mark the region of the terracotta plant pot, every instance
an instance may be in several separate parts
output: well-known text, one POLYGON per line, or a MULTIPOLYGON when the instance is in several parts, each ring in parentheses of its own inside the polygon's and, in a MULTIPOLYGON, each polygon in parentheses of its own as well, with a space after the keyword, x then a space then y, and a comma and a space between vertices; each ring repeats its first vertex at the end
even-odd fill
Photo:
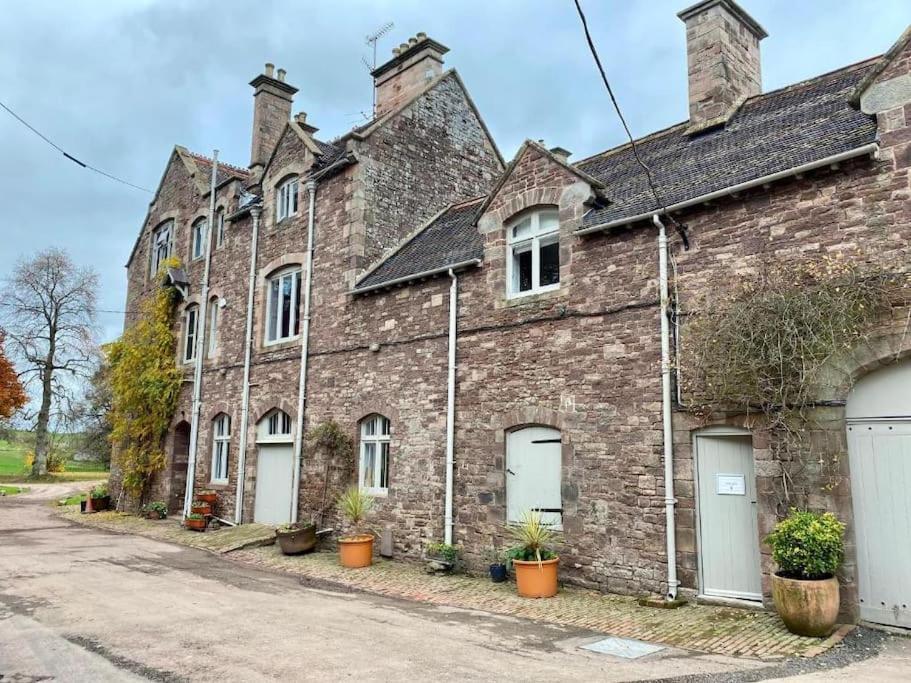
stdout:
POLYGON ((558 590, 558 567, 559 558, 539 561, 532 561, 512 560, 516 581, 518 594, 523 597, 535 598, 550 597, 554 596, 558 590))
POLYGON ((276 531, 276 536, 278 540, 282 553, 286 555, 295 555, 310 552, 314 550, 317 542, 316 529, 315 525, 310 524, 299 528, 288 531, 276 531))
POLYGON ((203 519, 200 520, 196 519, 185 519, 184 523, 186 528, 191 530, 198 531, 205 531, 207 522, 207 520, 203 519))
POLYGON ((819 580, 801 580, 772 575, 772 591, 774 603, 779 614, 789 631, 797 635, 813 637, 826 637, 831 633, 836 623, 839 609, 839 586, 836 577, 819 580))
POLYGON ((212 513, 212 506, 208 503, 201 505, 195 505, 191 506, 191 512, 195 514, 200 514, 204 516, 210 516, 212 513))
POLYGON ((372 563, 374 536, 368 534, 353 536, 338 539, 339 557, 341 565, 347 568, 360 568, 370 566, 372 563))
POLYGON ((196 493, 196 500, 208 503, 213 506, 217 502, 218 494, 214 492, 209 493, 196 493))

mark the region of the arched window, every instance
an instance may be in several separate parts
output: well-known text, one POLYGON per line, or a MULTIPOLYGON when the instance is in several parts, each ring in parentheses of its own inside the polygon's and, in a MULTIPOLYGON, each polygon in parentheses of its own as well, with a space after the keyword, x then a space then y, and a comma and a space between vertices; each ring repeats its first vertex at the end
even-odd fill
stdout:
POLYGON ((163 262, 167 260, 171 255, 173 249, 174 233, 174 224, 173 220, 169 220, 156 227, 152 232, 150 256, 150 275, 154 276, 157 274, 163 262))
POLYGON ((542 520, 556 528, 562 528, 562 493, 561 489, 562 455, 561 434, 559 430, 541 426, 531 426, 509 432, 507 436, 506 471, 506 483, 507 522, 518 522, 527 511, 541 512, 542 520))
POLYGON ((559 247, 559 221, 557 208, 543 208, 525 214, 516 220, 507 225, 507 239, 509 250, 507 262, 507 282, 509 296, 519 296, 553 290, 559 287, 560 270, 559 247))
POLYGON ((192 224, 191 231, 191 259, 196 260, 202 258, 205 254, 205 249, 207 225, 207 220, 204 218, 199 218, 192 224))
POLYGON ((301 271, 300 266, 296 265, 277 271, 267 279, 265 340, 267 344, 286 341, 297 336, 299 332, 299 323, 300 283, 301 271))
POLYGON ((296 175, 285 180, 278 186, 276 196, 276 220, 280 221, 297 214, 298 210, 298 195, 299 183, 296 175))
POLYGON ((218 343, 218 334, 220 310, 220 305, 221 301, 219 297, 212 297, 209 302, 208 313, 209 320, 208 335, 206 340, 207 344, 207 352, 206 357, 210 358, 214 357, 217 351, 218 343))
POLYGON ((216 213, 216 223, 215 246, 217 248, 224 246, 225 236, 225 212, 224 208, 219 208, 216 213))
POLYGON ((213 421, 213 435, 211 481, 215 483, 227 483, 228 479, 229 454, 231 430, 231 421, 229 416, 223 413, 216 416, 213 421))
POLYGON ((384 495, 388 492, 389 482, 389 456, 391 427, 390 420, 382 415, 374 414, 361 421, 360 437, 359 484, 362 489, 374 495, 384 495))
POLYGON ((183 361, 186 363, 193 362, 196 357, 196 350, 199 327, 199 307, 194 304, 187 307, 184 314, 184 336, 183 361))
POLYGON ((292 419, 288 414, 281 410, 276 408, 265 415, 260 421, 257 427, 257 442, 287 442, 292 440, 292 419))

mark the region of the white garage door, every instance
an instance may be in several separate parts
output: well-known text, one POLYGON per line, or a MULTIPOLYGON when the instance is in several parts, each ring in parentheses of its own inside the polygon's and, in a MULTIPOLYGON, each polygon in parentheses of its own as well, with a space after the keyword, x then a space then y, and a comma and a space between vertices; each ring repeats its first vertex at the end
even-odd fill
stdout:
POLYGON ((291 514, 293 487, 293 445, 289 443, 279 444, 258 444, 257 469, 254 509, 254 522, 277 525, 289 523, 291 519, 291 514))
POLYGON ((507 522, 517 522, 529 510, 539 511, 543 521, 558 529, 562 529, 562 506, 561 483, 562 455, 561 434, 559 430, 545 427, 529 427, 508 433, 507 439, 507 454, 506 458, 507 478, 507 522))
POLYGON ((848 440, 857 558, 857 574, 861 619, 893 626, 911 627, 911 494, 911 363, 906 362, 879 370, 860 380, 853 389, 847 404, 848 440))

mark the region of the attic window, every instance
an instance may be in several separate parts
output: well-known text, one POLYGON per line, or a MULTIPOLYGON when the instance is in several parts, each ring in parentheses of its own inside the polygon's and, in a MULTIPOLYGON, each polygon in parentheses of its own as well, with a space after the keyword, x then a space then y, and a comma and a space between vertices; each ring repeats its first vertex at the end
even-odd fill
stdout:
POLYGON ((278 188, 277 193, 276 216, 277 221, 283 220, 298 213, 298 178, 295 176, 282 183, 278 188))
POLYGON ((507 261, 508 296, 515 297, 550 291, 559 288, 560 269, 559 250, 559 222, 557 210, 548 208, 535 211, 524 215, 507 226, 508 233, 509 257, 507 261))

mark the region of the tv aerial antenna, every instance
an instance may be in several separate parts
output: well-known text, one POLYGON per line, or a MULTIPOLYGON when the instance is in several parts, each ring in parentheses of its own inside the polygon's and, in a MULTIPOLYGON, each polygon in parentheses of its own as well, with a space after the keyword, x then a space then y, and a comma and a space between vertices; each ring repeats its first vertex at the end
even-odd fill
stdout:
MULTIPOLYGON (((365 36, 365 44, 372 49, 372 61, 368 62, 367 58, 363 56, 362 61, 367 68, 372 71, 376 68, 377 60, 377 44, 379 40, 391 31, 394 27, 394 22, 388 22, 379 28, 373 33, 365 36)), ((376 93, 374 88, 373 95, 373 109, 374 115, 376 110, 376 93)))

